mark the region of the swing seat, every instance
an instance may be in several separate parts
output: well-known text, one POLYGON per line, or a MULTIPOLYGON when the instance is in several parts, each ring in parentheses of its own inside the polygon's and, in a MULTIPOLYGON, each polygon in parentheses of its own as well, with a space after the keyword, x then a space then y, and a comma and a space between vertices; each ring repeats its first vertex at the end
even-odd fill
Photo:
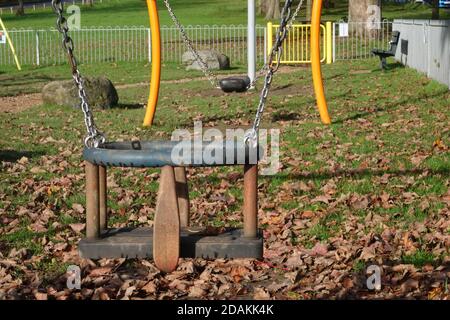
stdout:
POLYGON ((203 144, 189 141, 151 141, 115 142, 103 144, 98 148, 84 148, 83 155, 84 160, 96 165, 108 167, 134 167, 138 168, 171 166, 176 167, 203 167, 234 166, 250 164, 256 164, 264 154, 262 148, 257 149, 247 145, 242 142, 238 143, 234 141, 204 142, 203 144))
POLYGON ((241 77, 230 77, 222 79, 219 82, 220 87, 223 91, 227 93, 238 92, 238 93, 245 92, 247 91, 249 86, 251 82, 250 78, 247 76, 243 76, 241 77))
POLYGON ((257 194, 258 155, 263 155, 261 147, 253 148, 244 143, 242 139, 238 139, 239 143, 233 140, 217 141, 204 143, 192 141, 160 141, 142 142, 138 141, 106 143, 97 148, 83 150, 86 170, 86 224, 87 236, 79 242, 80 257, 92 259, 111 258, 152 258, 159 269, 164 272, 171 272, 176 269, 180 257, 217 259, 246 258, 263 259, 263 237, 257 226, 258 201, 257 194), (198 167, 225 166, 244 165, 243 188, 243 229, 233 229, 194 227, 190 226, 189 193, 186 166, 198 167), (107 204, 107 166, 122 167, 162 167, 159 182, 159 187, 152 228, 132 228, 108 229, 107 204))

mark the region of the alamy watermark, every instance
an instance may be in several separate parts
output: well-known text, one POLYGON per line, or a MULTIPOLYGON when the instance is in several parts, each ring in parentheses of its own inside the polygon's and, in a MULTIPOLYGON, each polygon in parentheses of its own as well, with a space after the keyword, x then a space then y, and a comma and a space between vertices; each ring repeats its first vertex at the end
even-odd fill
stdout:
POLYGON ((80 290, 81 288, 81 270, 79 266, 75 265, 70 265, 67 269, 66 273, 67 275, 67 280, 66 282, 67 288, 72 290, 75 289, 80 290))
POLYGON ((215 128, 204 129, 201 121, 194 122, 194 131, 192 132, 186 129, 177 129, 172 134, 172 140, 175 144, 172 149, 171 154, 171 159, 174 164, 182 166, 218 166, 246 164, 260 164, 260 175, 274 175, 280 171, 280 153, 279 149, 280 141, 280 129, 259 129, 258 143, 255 145, 245 142, 245 135, 251 131, 242 129, 225 129, 225 132, 215 128))
POLYGON ((381 290, 381 273, 382 271, 380 267, 376 265, 371 265, 367 268, 366 273, 368 276, 366 283, 368 289, 370 290, 374 290, 378 291, 381 290))
POLYGON ((377 5, 369 5, 366 12, 368 17, 367 19, 366 26, 367 30, 377 30, 381 29, 381 7, 377 5))
POLYGON ((67 19, 67 24, 70 31, 80 30, 81 28, 81 10, 79 6, 75 5, 71 5, 67 7, 67 11, 66 11, 69 15, 67 19))

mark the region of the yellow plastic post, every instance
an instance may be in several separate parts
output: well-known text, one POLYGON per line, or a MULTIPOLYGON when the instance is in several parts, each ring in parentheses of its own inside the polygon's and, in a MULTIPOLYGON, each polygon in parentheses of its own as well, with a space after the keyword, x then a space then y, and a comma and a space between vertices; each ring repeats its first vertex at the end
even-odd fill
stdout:
POLYGON ((20 72, 21 70, 21 66, 20 64, 16 53, 12 42, 10 38, 6 28, 1 18, 0 19, 0 25, 4 32, 9 45, 13 54, 17 68, 20 72))
POLYGON ((272 22, 268 22, 267 27, 267 54, 270 55, 271 53, 272 48, 273 44, 272 45, 273 37, 273 26, 272 22))
POLYGON ((332 40, 332 22, 326 22, 326 49, 327 47, 326 62, 327 64, 331 64, 333 59, 332 54, 333 56, 332 45, 333 45, 332 40))
POLYGON ((154 118, 158 101, 160 85, 161 73, 161 46, 160 25, 156 0, 147 0, 148 13, 149 15, 151 32, 152 56, 152 68, 150 84, 150 90, 146 112, 143 125, 148 127, 152 125, 154 118))
POLYGON ((311 23, 311 53, 312 73, 317 103, 321 119, 324 124, 331 124, 331 120, 329 114, 326 100, 324 90, 321 66, 320 51, 320 31, 321 27, 320 25, 322 10, 322 0, 314 0, 313 5, 311 23))

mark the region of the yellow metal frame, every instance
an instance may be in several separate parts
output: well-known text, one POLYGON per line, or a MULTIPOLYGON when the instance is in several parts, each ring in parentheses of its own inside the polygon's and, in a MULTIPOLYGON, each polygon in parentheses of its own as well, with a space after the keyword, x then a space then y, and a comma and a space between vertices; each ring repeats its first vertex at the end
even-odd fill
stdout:
MULTIPOLYGON (((312 24, 298 24, 292 26, 286 39, 283 44, 283 55, 280 61, 280 64, 307 64, 311 63, 311 55, 309 45, 309 35, 311 32, 312 24)), ((323 55, 321 62, 327 61, 329 46, 331 49, 331 38, 328 40, 328 30, 326 25, 320 25, 321 28, 323 55)), ((267 25, 267 49, 269 54, 273 46, 274 34, 279 30, 279 25, 275 25, 270 22, 267 25)))
POLYGON ((321 119, 324 124, 331 124, 331 120, 329 115, 327 103, 324 91, 324 87, 322 74, 320 52, 320 23, 322 11, 322 0, 315 0, 313 3, 311 23, 312 26, 311 31, 311 55, 312 73, 317 103, 321 119))
POLYGON ((13 54, 17 68, 20 72, 21 68, 21 66, 17 55, 14 48, 11 38, 10 38, 7 30, 0 16, 0 25, 4 32, 8 43, 13 54))
POLYGON ((147 4, 150 23, 151 35, 151 41, 152 55, 151 59, 152 63, 152 67, 150 83, 150 89, 147 107, 143 125, 148 127, 152 125, 156 111, 159 95, 160 84, 161 76, 161 44, 160 25, 156 0, 147 0, 147 4))

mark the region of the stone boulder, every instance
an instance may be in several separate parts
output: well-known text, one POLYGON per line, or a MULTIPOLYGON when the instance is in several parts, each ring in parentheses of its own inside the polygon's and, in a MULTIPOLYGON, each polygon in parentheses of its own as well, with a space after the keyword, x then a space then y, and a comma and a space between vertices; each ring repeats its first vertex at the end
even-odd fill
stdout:
MULTIPOLYGON (((222 70, 230 68, 230 59, 225 55, 216 51, 212 50, 203 50, 198 52, 203 61, 207 63, 210 69, 215 70, 222 70)), ((199 64, 196 60, 193 54, 189 50, 183 54, 182 59, 182 63, 187 66, 186 70, 202 70, 199 64)))
MULTIPOLYGON (((105 77, 85 77, 84 80, 88 101, 92 107, 96 108, 107 109, 117 105, 119 98, 116 89, 110 80, 105 77)), ((47 103, 76 108, 80 108, 80 100, 78 94, 78 90, 73 80, 67 80, 63 81, 57 81, 51 82, 44 86, 42 93, 43 102, 47 103)))

